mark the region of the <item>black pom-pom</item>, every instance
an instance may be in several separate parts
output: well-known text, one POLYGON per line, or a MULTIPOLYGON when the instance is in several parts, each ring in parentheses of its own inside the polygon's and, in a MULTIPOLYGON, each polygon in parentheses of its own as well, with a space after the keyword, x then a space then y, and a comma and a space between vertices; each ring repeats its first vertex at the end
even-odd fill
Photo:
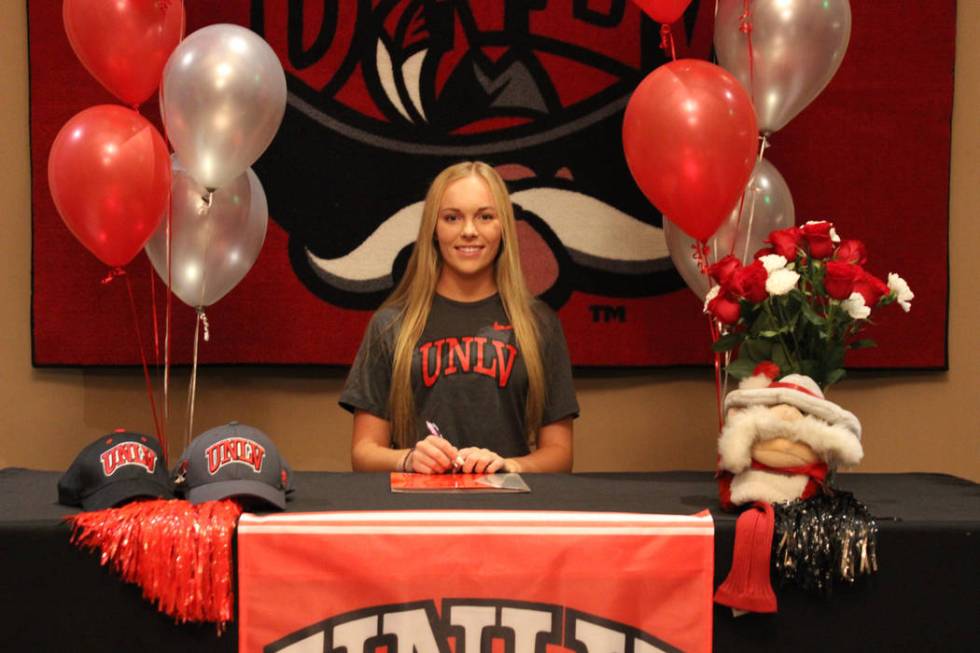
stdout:
POLYGON ((773 541, 773 558, 777 577, 782 585, 795 584, 806 590, 829 595, 835 582, 851 584, 860 576, 875 573, 878 567, 876 551, 877 543, 877 524, 865 505, 848 492, 835 491, 803 500, 775 505, 775 529, 773 541))

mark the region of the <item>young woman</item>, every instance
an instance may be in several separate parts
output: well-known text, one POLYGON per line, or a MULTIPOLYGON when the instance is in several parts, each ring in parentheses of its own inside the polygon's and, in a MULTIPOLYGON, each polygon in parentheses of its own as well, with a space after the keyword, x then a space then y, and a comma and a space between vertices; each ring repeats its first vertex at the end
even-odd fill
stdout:
POLYGON ((340 405, 354 413, 352 460, 354 471, 469 472, 569 472, 572 465, 572 421, 578 414, 566 344, 558 319, 552 311, 529 293, 521 272, 513 207, 503 181, 492 167, 480 162, 465 162, 448 167, 435 178, 427 193, 418 237, 404 275, 396 289, 371 320, 340 399, 340 405))

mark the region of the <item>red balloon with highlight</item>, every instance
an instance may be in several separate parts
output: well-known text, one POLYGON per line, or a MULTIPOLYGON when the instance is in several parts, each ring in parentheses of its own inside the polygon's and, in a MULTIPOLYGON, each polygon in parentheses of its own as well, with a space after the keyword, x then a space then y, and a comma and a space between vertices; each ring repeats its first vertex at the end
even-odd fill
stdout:
POLYGON ((665 216, 696 240, 705 240, 713 234, 729 214, 744 189, 756 162, 758 135, 754 110, 749 96, 733 76, 718 66, 699 60, 683 59, 660 66, 642 81, 632 96, 626 108, 623 129, 624 152, 630 172, 645 195, 665 216))
POLYGON ((84 66, 104 87, 129 106, 136 107, 149 98, 159 86, 166 61, 181 40, 186 25, 182 0, 64 0, 62 13, 66 34, 76 55, 84 66))
POLYGON ((51 148, 48 161, 48 180, 54 202, 64 222, 81 243, 106 264, 113 267, 125 265, 138 254, 161 221, 167 208, 171 181, 169 153, 165 141, 155 127, 135 111, 116 105, 99 105, 82 111, 69 120, 58 133, 51 148))

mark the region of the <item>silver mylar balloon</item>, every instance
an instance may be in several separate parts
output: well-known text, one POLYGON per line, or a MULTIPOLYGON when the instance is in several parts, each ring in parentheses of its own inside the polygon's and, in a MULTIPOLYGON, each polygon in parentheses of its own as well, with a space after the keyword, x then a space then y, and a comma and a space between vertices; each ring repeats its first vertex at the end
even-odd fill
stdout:
MULTIPOLYGON (((789 189, 783 177, 769 161, 763 159, 757 163, 747 185, 743 201, 738 202, 729 215, 712 237, 707 240, 709 266, 730 253, 744 264, 750 262, 757 251, 763 248, 771 231, 791 227, 795 221, 795 210, 789 189)), ((709 280, 699 269, 694 253, 695 241, 665 217, 663 227, 664 235, 672 261, 680 275, 696 295, 703 299, 709 288, 709 280)))
POLYGON ((851 12, 848 0, 752 0, 750 7, 751 30, 748 34, 740 30, 740 19, 744 10, 743 0, 718 0, 715 19, 714 43, 720 65, 736 76, 753 98, 760 132, 766 134, 778 131, 809 104, 827 85, 841 64, 848 45, 851 29, 851 12), (748 36, 751 36, 753 70, 750 74, 748 36))
POLYGON ((178 157, 192 176, 208 189, 220 188, 242 173, 257 160, 271 142, 283 118, 286 100, 286 80, 280 61, 269 45, 259 36, 244 27, 228 24, 216 24, 197 30, 181 42, 170 56, 163 71, 160 93, 161 114, 170 141, 178 157))
MULTIPOLYGON (((176 159, 172 159, 172 290, 181 301, 192 307, 208 306, 218 301, 239 283, 255 262, 262 247, 267 232, 268 212, 266 197, 260 181, 251 169, 215 191, 208 206, 207 190, 190 176, 176 159)), ((166 235, 167 223, 165 219, 144 248, 159 277, 167 283, 166 235)))

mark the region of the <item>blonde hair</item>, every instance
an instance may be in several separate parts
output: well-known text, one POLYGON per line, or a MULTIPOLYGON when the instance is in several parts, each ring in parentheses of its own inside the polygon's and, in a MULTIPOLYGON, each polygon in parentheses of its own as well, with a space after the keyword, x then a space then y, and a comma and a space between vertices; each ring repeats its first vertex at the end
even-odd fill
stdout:
POLYGON ((434 239, 440 204, 446 188, 456 180, 475 175, 487 182, 503 230, 500 251, 494 264, 496 285, 506 314, 510 321, 528 374, 528 393, 525 408, 525 437, 530 445, 541 422, 546 391, 540 343, 540 328, 532 307, 533 296, 527 288, 520 264, 516 223, 512 204, 504 182, 492 167, 482 162, 461 162, 444 169, 430 185, 425 199, 419 233, 404 274, 394 291, 381 307, 396 307, 399 318, 391 324, 399 324, 394 346, 392 375, 389 402, 393 441, 401 448, 412 446, 417 439, 414 394, 411 382, 412 357, 429 317, 433 298, 443 263, 434 239))

